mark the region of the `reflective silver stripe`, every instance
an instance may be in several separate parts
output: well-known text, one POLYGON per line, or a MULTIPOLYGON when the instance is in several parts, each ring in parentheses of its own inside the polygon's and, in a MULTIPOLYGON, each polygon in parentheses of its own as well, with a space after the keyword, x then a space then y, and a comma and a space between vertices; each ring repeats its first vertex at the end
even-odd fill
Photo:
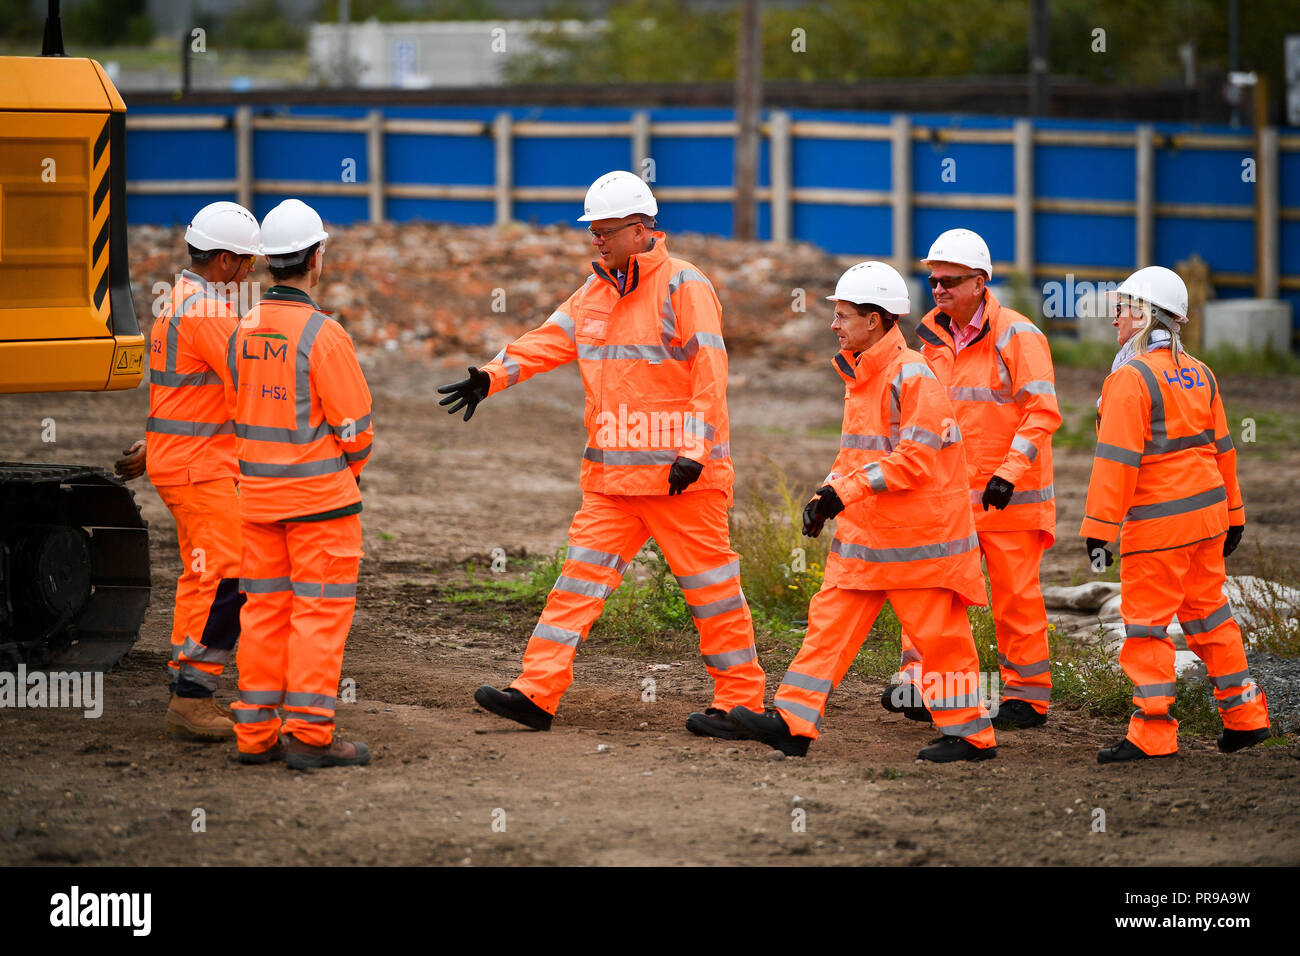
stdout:
POLYGON ((892 444, 888 436, 884 435, 848 433, 841 433, 840 447, 865 450, 871 450, 892 451, 892 444))
POLYGON ((722 336, 714 333, 698 332, 684 344, 683 349, 687 358, 693 358, 701 347, 708 347, 726 351, 724 340, 722 336))
POLYGON ((1031 323, 1017 321, 1009 325, 1001 334, 995 342, 995 347, 999 352, 1003 350, 1012 338, 1021 333, 1043 334, 1039 328, 1031 323))
POLYGON ((1013 662, 1003 654, 999 654, 999 661, 1002 666, 1015 671, 1021 678, 1026 678, 1049 672, 1050 668, 1050 658, 1028 664, 1019 665, 1013 662))
POLYGON ((1025 383, 1015 394, 1015 399, 1020 400, 1022 396, 1029 395, 1047 395, 1056 396, 1056 391, 1053 382, 1045 380, 1034 380, 1025 383))
POLYGON ((171 661, 175 662, 179 660, 181 649, 181 645, 172 644, 171 647, 171 661))
POLYGON ((1144 445, 1144 455, 1158 455, 1214 443, 1213 430, 1207 430, 1197 435, 1171 439, 1167 436, 1167 428, 1163 396, 1153 370, 1144 361, 1138 360, 1130 363, 1141 375, 1146 385, 1151 402, 1151 414, 1150 423, 1152 439, 1144 445))
POLYGON ((1246 691, 1240 694, 1234 695, 1223 700, 1217 701, 1218 709, 1223 712, 1250 702, 1258 698, 1259 694, 1258 688, 1252 682, 1246 691))
POLYGON ((1184 621, 1180 619, 1180 624, 1185 634, 1199 634, 1206 633, 1234 618, 1230 603, 1226 602, 1206 617, 1184 621))
POLYGON ((925 707, 930 710, 952 710, 978 707, 984 698, 978 693, 970 693, 949 698, 941 698, 925 703, 925 707))
POLYGON ((721 583, 739 576, 739 558, 724 565, 705 571, 690 575, 677 576, 676 579, 680 587, 684 589, 693 589, 721 583))
POLYGON ((944 735, 966 737, 974 735, 991 726, 991 720, 987 717, 981 717, 961 724, 944 726, 938 728, 944 735))
POLYGON ((493 360, 501 363, 508 376, 507 381, 507 387, 511 386, 517 383, 520 372, 520 368, 517 361, 508 353, 506 348, 503 348, 494 358, 493 360))
POLYGON ((740 609, 746 607, 746 602, 742 592, 732 596, 707 603, 698 605, 687 602, 693 617, 697 619, 703 619, 719 615, 726 612, 740 609))
POLYGON ((863 467, 871 488, 877 492, 885 492, 889 490, 883 476, 878 462, 873 462, 863 467))
POLYGON ((563 329, 567 336, 572 340, 575 338, 575 324, 573 319, 568 315, 562 311, 556 310, 548 318, 544 324, 550 324, 558 326, 563 329))
POLYGON ((638 344, 621 344, 600 346, 579 343, 577 347, 580 359, 591 361, 616 360, 641 360, 659 362, 669 359, 684 360, 687 356, 685 348, 671 348, 660 345, 638 344))
POLYGON ((1148 714, 1140 710, 1135 710, 1131 717, 1137 719, 1148 721, 1173 721, 1176 719, 1168 714, 1148 714))
POLYGON ((948 390, 950 400, 955 401, 989 402, 1000 404, 1014 404, 1014 398, 1005 392, 982 387, 961 387, 951 386, 948 390))
POLYGON ((1157 441, 1147 442, 1144 447, 1144 455, 1156 455, 1214 444, 1215 442, 1212 429, 1207 429, 1195 435, 1173 438, 1167 438, 1157 441))
POLYGON ((532 633, 534 637, 576 648, 581 644, 581 634, 543 623, 539 622, 532 633))
POLYGON ((1016 698, 1035 701, 1050 702, 1051 698, 1051 687, 1021 685, 1013 681, 1007 681, 1002 688, 1003 698, 1016 698))
POLYGON ((684 432, 701 436, 707 440, 712 441, 716 434, 716 430, 713 425, 695 417, 694 415, 689 414, 685 417, 683 426, 684 432))
POLYGON ((1219 690, 1227 690, 1237 686, 1245 686, 1253 683, 1251 679, 1249 669, 1232 674, 1216 677, 1211 676, 1211 680, 1215 688, 1219 690))
POLYGON ((239 589, 247 594, 274 593, 291 590, 291 582, 288 576, 272 578, 240 578, 239 589))
POLYGON ((229 336, 227 344, 227 364, 231 379, 238 389, 238 371, 236 355, 236 341, 238 336, 239 328, 237 325, 229 336))
POLYGON ((833 682, 828 679, 819 678, 793 671, 787 671, 781 682, 781 686, 791 686, 817 693, 829 695, 833 688, 833 682))
POLYGON ((219 683, 219 678, 215 675, 207 673, 188 663, 181 663, 178 669, 179 678, 197 684, 210 691, 215 691, 219 683))
POLYGON ((210 437, 222 434, 233 434, 235 430, 233 422, 229 420, 219 423, 189 421, 149 417, 146 421, 146 430, 161 434, 178 435, 196 437, 210 437))
POLYGON ((678 456, 677 451, 672 449, 639 451, 606 449, 586 447, 583 456, 587 460, 613 466, 658 466, 675 462, 678 456))
POLYGON ((1223 454, 1234 449, 1234 445, 1230 434, 1226 434, 1223 437, 1215 440, 1216 454, 1223 454))
POLYGON ((251 425, 243 423, 236 423, 234 429, 237 436, 246 440, 288 443, 295 444, 309 444, 332 433, 332 429, 328 422, 323 421, 317 425, 300 428, 291 428, 271 426, 251 425))
POLYGON ((1221 486, 1210 490, 1186 497, 1158 503, 1131 507, 1125 517, 1126 521, 1148 520, 1196 511, 1227 499, 1225 487, 1221 486))
POLYGON ((1165 626, 1152 626, 1146 625, 1126 624, 1125 629, 1126 638, 1148 638, 1167 639, 1167 632, 1165 626))
POLYGON ((823 715, 819 711, 799 702, 786 700, 777 696, 773 702, 773 706, 778 709, 784 710, 812 724, 819 730, 823 715))
POLYGON ((1172 697, 1177 695, 1176 681, 1166 683, 1157 683, 1145 685, 1135 685, 1132 695, 1136 698, 1172 697))
POLYGON ((218 374, 210 370, 199 373, 179 373, 150 369, 150 383, 164 387, 176 387, 199 386, 222 384, 222 380, 218 374))
POLYGON ((345 451, 344 456, 346 460, 350 463, 366 459, 370 455, 372 448, 372 444, 368 444, 362 449, 355 451, 345 451))
POLYGON ((923 377, 937 380, 934 374, 926 363, 904 363, 891 383, 895 389, 901 389, 902 382, 914 377, 923 377))
POLYGON ((370 428, 372 423, 372 415, 369 412, 349 425, 329 426, 336 436, 342 439, 345 433, 350 429, 353 436, 360 435, 370 428))
POLYGON ((710 449, 709 460, 715 460, 729 457, 730 451, 730 441, 726 442, 714 444, 710 449))
POLYGON ((1011 444, 1011 449, 1025 455, 1031 463, 1038 456, 1038 449, 1033 442, 1019 434, 1015 434, 1012 439, 1011 444))
POLYGON ((284 697, 284 703, 286 707, 311 707, 335 711, 336 699, 335 695, 300 692, 287 692, 284 697))
POLYGON ((1042 503, 1054 499, 1054 483, 1039 489, 1028 489, 1021 491, 1014 491, 1010 498, 1008 506, 1021 504, 1042 503))
POLYGON ((246 476, 255 477, 308 477, 329 474, 348 469, 346 459, 341 455, 335 458, 300 463, 280 464, 257 462, 248 462, 242 459, 238 462, 241 473, 246 476))
POLYGON ((239 690, 239 697, 242 703, 254 706, 277 706, 283 701, 284 691, 280 690, 239 690))
POLYGON ((553 590, 593 597, 603 600, 613 592, 614 588, 603 584, 561 575, 556 580, 553 590))
POLYGON ((279 716, 275 710, 259 709, 255 710, 232 708, 231 713, 235 722, 244 724, 268 722, 278 720, 279 716))
POLYGON ((900 441, 911 440, 928 446, 936 450, 941 449, 943 442, 939 435, 918 426, 908 426, 900 431, 900 441))
POLYGON ((751 645, 742 649, 712 655, 706 654, 702 655, 705 665, 717 670, 724 670, 756 660, 757 654, 755 646, 751 645))
POLYGON ((906 664, 912 662, 918 662, 922 660, 922 656, 918 649, 910 648, 902 653, 901 658, 901 663, 906 664))
POLYGON ((886 563, 916 561, 955 556, 976 549, 978 545, 978 535, 973 533, 966 538, 939 543, 897 548, 873 548, 841 541, 837 536, 832 542, 831 551, 847 559, 886 563))
POLYGON ((338 583, 308 582, 291 581, 293 594, 298 597, 315 598, 354 598, 356 594, 356 582, 338 583))
POLYGON ((1112 444, 1099 442, 1096 447, 1095 458, 1116 462, 1131 467, 1140 467, 1142 456, 1141 452, 1135 451, 1112 444))
POLYGON ((569 545, 566 551, 565 560, 573 560, 604 567, 616 569, 620 575, 624 573, 629 563, 623 560, 619 555, 588 548, 569 545))
MULTIPOLYGON (((175 308, 169 320, 166 335, 167 356, 165 365, 167 373, 175 373, 178 347, 179 325, 184 315, 195 302, 205 298, 205 290, 190 294, 183 299, 179 308, 175 308)), ((199 282, 206 288, 206 282, 200 278, 199 282)))
POLYGON ((285 721, 293 720, 311 723, 332 723, 334 719, 333 715, 324 715, 294 710, 290 712, 286 706, 285 721))
POLYGON ((217 663, 223 664, 228 661, 232 650, 228 648, 215 648, 206 646, 187 637, 179 651, 179 655, 190 661, 198 662, 217 663))
POLYGON ((710 290, 714 289, 710 280, 698 271, 691 268, 683 268, 674 273, 669 280, 668 289, 670 295, 676 292, 683 284, 693 281, 700 281, 709 286, 710 290))
POLYGON ((326 320, 322 313, 315 312, 307 319, 298 343, 294 366, 295 382, 295 423, 298 428, 303 429, 309 427, 311 408, 310 367, 310 355, 317 337, 326 320))

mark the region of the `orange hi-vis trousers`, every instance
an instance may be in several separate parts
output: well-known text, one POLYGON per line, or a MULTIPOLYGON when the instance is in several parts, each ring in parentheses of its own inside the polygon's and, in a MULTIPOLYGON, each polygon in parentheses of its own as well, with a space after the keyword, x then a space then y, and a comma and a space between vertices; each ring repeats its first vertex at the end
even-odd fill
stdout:
POLYGON ((614 496, 587 491, 570 527, 568 547, 563 567, 525 650, 522 675, 510 685, 552 715, 573 679, 573 662, 578 648, 603 609, 605 600, 620 585, 623 573, 650 536, 656 540, 680 586, 698 629, 704 664, 716 683, 712 706, 726 711, 738 705, 762 711, 766 679, 757 658, 751 614, 740 587, 739 557, 729 546, 725 491, 719 490, 687 491, 677 496, 655 495, 614 496))
MULTIPOLYGON (((1048 536, 1040 530, 978 532, 978 538, 988 573, 1001 671, 1001 700, 1019 699, 1028 703, 1039 713, 1047 713, 1051 696, 1051 683, 1047 617, 1041 589, 1039 571, 1048 536)), ((897 683, 917 683, 922 669, 921 656, 905 627, 902 637, 902 659, 897 683)))
POLYGON ((1176 613, 1190 650, 1204 661, 1225 728, 1244 731, 1269 727, 1267 703, 1262 690, 1251 680, 1240 630, 1222 590, 1225 579, 1222 535, 1182 547, 1123 555, 1121 562, 1121 612, 1126 628, 1126 639, 1118 659, 1134 686, 1135 707, 1126 738, 1149 755, 1173 754, 1177 749, 1177 720, 1168 713, 1176 694, 1175 648, 1165 629, 1176 613))
POLYGON ((241 531, 238 495, 233 477, 187 484, 165 485, 156 489, 175 519, 182 568, 176 587, 169 670, 174 691, 184 697, 211 696, 240 635, 240 610, 244 600, 238 584, 241 555, 241 531))
POLYGON ((807 636, 782 681, 773 702, 793 734, 817 739, 828 696, 844 677, 886 599, 891 603, 905 633, 911 633, 925 665, 918 681, 924 703, 942 734, 963 737, 979 749, 996 746, 995 734, 980 693, 977 656, 963 600, 953 590, 936 588, 915 588, 881 591, 824 587, 810 600, 807 636))
POLYGON ((248 598, 241 615, 242 636, 238 652, 239 699, 232 703, 238 747, 241 752, 263 752, 276 744, 282 723, 277 708, 284 705, 283 731, 312 746, 328 746, 333 737, 335 708, 345 644, 354 614, 362 538, 359 514, 318 521, 245 522, 241 585, 248 598))

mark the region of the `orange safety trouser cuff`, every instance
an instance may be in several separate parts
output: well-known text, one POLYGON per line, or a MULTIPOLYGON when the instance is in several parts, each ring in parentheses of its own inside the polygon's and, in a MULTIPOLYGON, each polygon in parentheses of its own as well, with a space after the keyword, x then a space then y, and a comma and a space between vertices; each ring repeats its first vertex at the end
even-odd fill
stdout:
POLYGON ((1177 751, 1177 720, 1168 713, 1176 695, 1175 648, 1165 629, 1176 614, 1190 649, 1204 661, 1225 728, 1249 731, 1269 726, 1266 697, 1251 678, 1240 630, 1221 591, 1226 577, 1220 538, 1183 547, 1128 555, 1121 562, 1121 613, 1125 623, 1126 639, 1119 656, 1121 666, 1134 685, 1133 702, 1136 708, 1129 725, 1128 739, 1145 752, 1156 756, 1177 751))
POLYGON ((952 590, 936 588, 872 591, 823 587, 810 601, 808 634, 775 694, 773 704, 795 735, 817 738, 829 693, 842 681, 885 600, 889 600, 905 630, 913 635, 927 670, 917 677, 924 701, 941 733, 963 737, 979 748, 993 747, 997 741, 979 690, 978 661, 963 600, 952 590))
POLYGON ((620 585, 624 571, 649 537, 653 536, 681 587, 700 636, 701 655, 715 686, 712 706, 725 710, 740 705, 761 710, 766 680, 757 659, 751 615, 740 587, 739 557, 729 546, 725 493, 719 490, 701 490, 674 496, 613 496, 584 491, 583 504, 572 521, 564 564, 525 650, 522 674, 510 685, 552 715, 573 679, 573 663, 578 649, 603 610, 605 600, 620 585))
POLYGON ((229 478, 156 488, 175 520, 182 569, 177 581, 171 640, 170 678, 176 692, 183 696, 207 696, 213 692, 240 635, 239 616, 244 599, 238 586, 242 536, 238 514, 239 501, 234 479, 229 478))
POLYGON ((317 522, 244 523, 244 563, 241 584, 248 597, 241 616, 243 634, 238 653, 240 699, 232 704, 239 749, 246 752, 264 751, 274 744, 281 728, 309 746, 327 746, 333 738, 335 708, 345 644, 352 621, 361 551, 361 526, 358 514, 317 522))

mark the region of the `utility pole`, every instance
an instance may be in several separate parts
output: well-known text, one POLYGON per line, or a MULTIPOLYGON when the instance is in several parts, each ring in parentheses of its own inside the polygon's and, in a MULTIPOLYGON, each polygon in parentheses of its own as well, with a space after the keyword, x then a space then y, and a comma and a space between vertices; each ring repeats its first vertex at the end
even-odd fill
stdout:
POLYGON ((1050 20, 1048 0, 1031 0, 1030 18, 1028 28, 1029 66, 1029 115, 1044 116, 1050 114, 1050 96, 1048 85, 1050 70, 1050 20))
POLYGON ((735 111, 737 134, 735 142, 735 194, 733 224, 734 238, 753 239, 756 235, 757 214, 756 191, 758 147, 758 119, 761 85, 761 20, 758 0, 740 0, 740 21, 737 45, 735 111))

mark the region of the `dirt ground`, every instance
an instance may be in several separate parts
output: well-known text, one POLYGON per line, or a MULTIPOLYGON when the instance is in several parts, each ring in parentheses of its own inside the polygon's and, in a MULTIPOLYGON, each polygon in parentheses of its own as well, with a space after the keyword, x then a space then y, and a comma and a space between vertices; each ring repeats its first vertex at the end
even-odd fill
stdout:
MULTIPOLYGON (((535 611, 508 602, 469 609, 451 599, 443 586, 464 560, 502 547, 512 558, 555 551, 580 500, 576 477, 583 443, 580 382, 572 368, 541 377, 488 401, 468 425, 434 408, 435 386, 460 376, 464 361, 415 362, 379 353, 364 360, 375 395, 376 449, 365 477, 365 562, 342 676, 355 680, 357 702, 340 705, 340 727, 375 751, 371 766, 304 773, 236 764, 233 745, 182 742, 163 734, 172 588, 179 568, 172 520, 147 481, 133 486, 151 528, 154 596, 138 645, 124 663, 106 675, 104 715, 95 721, 68 710, 0 710, 0 864, 921 864, 1294 865, 1300 861, 1299 747, 1291 742, 1220 756, 1209 739, 1184 739, 1177 759, 1099 768, 1094 752, 1122 736, 1122 726, 1057 708, 1045 730, 1000 734, 998 759, 976 765, 926 766, 913 758, 935 732, 879 708, 879 686, 850 676, 832 698, 822 737, 805 760, 779 758, 761 744, 697 739, 683 730, 685 716, 708 703, 708 679, 697 658, 657 662, 623 656, 607 643, 579 653, 575 682, 549 735, 530 732, 479 710, 470 697, 476 685, 515 677, 535 611), (657 700, 641 702, 641 680, 654 675, 657 700)), ((809 491, 828 470, 837 442, 842 386, 830 368, 778 368, 756 358, 734 361, 730 397, 740 502, 750 481, 769 481, 773 465, 809 491)), ((107 463, 142 430, 148 398, 143 388, 126 394, 3 397, 13 460, 107 463), (57 420, 57 443, 41 443, 42 418, 57 420)), ((1287 555, 1300 551, 1300 511, 1292 501, 1298 450, 1262 442, 1240 456, 1250 524, 1237 573, 1249 572, 1252 542, 1287 555)), ((1085 569, 1078 537, 1091 451, 1059 449, 1055 460, 1060 539, 1043 564, 1045 582, 1068 583, 1085 569)), ((1284 419, 1299 405, 1295 381, 1223 378, 1222 389, 1239 406, 1284 419)), ((1095 397, 1104 373, 1062 368, 1057 371, 1062 398, 1083 406, 1095 397)), ((785 662, 768 661, 771 691, 785 662)), ((218 696, 231 697, 235 678, 229 671, 218 696)))

